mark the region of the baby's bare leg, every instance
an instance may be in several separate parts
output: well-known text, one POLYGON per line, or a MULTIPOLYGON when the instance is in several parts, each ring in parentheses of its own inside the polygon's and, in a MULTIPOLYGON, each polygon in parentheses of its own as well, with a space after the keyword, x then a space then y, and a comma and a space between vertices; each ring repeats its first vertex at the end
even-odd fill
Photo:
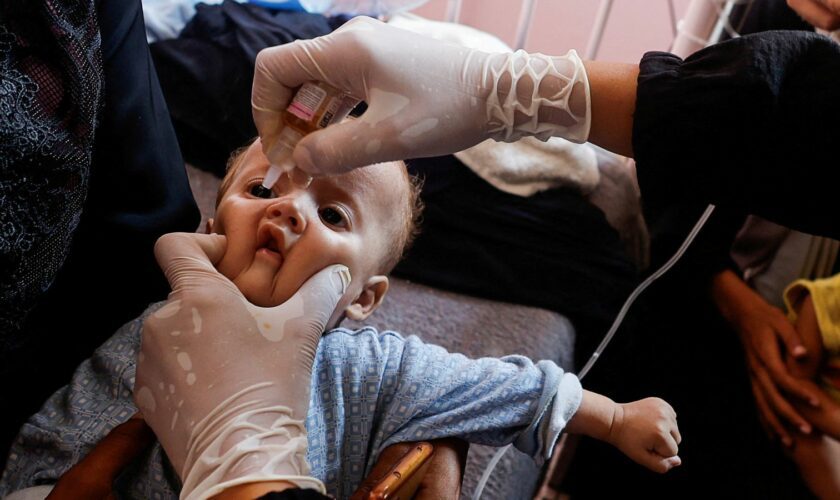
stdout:
MULTIPOLYGON (((817 431, 812 435, 797 435, 794 446, 789 455, 796 464, 803 479, 814 494, 820 498, 840 498, 840 442, 817 431)), ((797 320, 795 326, 807 351, 807 356, 797 359, 788 354, 785 359, 788 367, 793 376, 815 380, 822 363, 823 351, 822 339, 817 320, 812 299, 809 294, 800 304, 797 320)))
POLYGON ((835 499, 840 498, 840 442, 819 432, 812 435, 798 435, 795 439, 795 445, 789 453, 796 464, 804 481, 812 492, 820 499, 835 499))

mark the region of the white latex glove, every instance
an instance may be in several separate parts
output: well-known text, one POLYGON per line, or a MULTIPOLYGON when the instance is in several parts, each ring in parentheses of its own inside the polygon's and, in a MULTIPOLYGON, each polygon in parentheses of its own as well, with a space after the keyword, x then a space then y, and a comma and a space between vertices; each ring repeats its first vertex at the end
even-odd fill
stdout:
POLYGON ((297 166, 313 175, 338 173, 382 161, 447 154, 465 149, 488 138, 510 142, 531 135, 544 140, 551 136, 560 136, 576 142, 586 142, 590 126, 589 87, 582 62, 573 50, 561 58, 523 52, 492 54, 429 38, 390 26, 369 18, 357 17, 327 36, 265 49, 257 56, 252 98, 254 118, 269 160, 277 156, 271 148, 283 126, 281 116, 297 87, 308 81, 322 81, 368 102, 368 109, 360 119, 345 122, 308 135, 298 143, 293 158, 297 166))
POLYGON ((262 481, 283 480, 324 492, 323 483, 309 476, 309 467, 305 459, 307 446, 304 422, 309 407, 311 372, 318 341, 329 318, 350 281, 346 266, 334 265, 311 277, 291 299, 277 307, 268 309, 251 305, 236 287, 212 266, 225 254, 226 238, 220 235, 173 233, 160 238, 154 252, 172 287, 167 303, 145 321, 133 397, 144 418, 154 431, 183 482, 181 498, 208 498, 233 485, 262 481))

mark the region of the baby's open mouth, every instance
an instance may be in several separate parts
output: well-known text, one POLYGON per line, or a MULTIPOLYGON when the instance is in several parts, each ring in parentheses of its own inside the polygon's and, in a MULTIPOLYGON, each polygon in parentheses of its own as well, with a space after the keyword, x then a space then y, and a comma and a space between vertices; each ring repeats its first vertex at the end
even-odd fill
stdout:
POLYGON ((258 252, 267 255, 280 263, 284 260, 283 251, 284 250, 283 246, 284 236, 280 230, 274 230, 271 226, 267 226, 261 231, 258 248, 258 252))

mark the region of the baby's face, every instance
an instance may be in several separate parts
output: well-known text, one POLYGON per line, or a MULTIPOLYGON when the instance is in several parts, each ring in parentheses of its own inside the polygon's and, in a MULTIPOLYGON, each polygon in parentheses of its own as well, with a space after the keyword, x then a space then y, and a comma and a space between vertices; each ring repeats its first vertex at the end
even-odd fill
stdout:
POLYGON ((219 271, 233 281, 249 301, 263 307, 278 305, 291 297, 307 279, 317 272, 332 264, 343 264, 349 268, 353 281, 336 309, 341 311, 360 295, 366 283, 377 273, 397 220, 402 197, 406 194, 406 182, 398 164, 382 164, 355 170, 342 176, 317 178, 306 189, 293 185, 285 174, 274 186, 272 196, 266 200, 253 194, 262 181, 269 165, 262 152, 260 141, 256 141, 245 153, 239 169, 218 205, 212 231, 227 235, 227 250, 218 266, 219 271))

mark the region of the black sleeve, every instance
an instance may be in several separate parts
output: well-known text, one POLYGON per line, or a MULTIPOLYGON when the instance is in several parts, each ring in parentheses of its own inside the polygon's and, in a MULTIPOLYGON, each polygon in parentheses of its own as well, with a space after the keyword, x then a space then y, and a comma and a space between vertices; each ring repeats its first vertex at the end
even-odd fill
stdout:
POLYGON ((712 203, 753 214, 802 231, 840 238, 840 217, 836 216, 836 192, 840 175, 840 46, 826 38, 812 33, 775 31, 746 36, 703 49, 684 60, 668 53, 647 53, 641 61, 633 136, 633 144, 642 195, 646 205, 661 206, 684 200, 712 203))

